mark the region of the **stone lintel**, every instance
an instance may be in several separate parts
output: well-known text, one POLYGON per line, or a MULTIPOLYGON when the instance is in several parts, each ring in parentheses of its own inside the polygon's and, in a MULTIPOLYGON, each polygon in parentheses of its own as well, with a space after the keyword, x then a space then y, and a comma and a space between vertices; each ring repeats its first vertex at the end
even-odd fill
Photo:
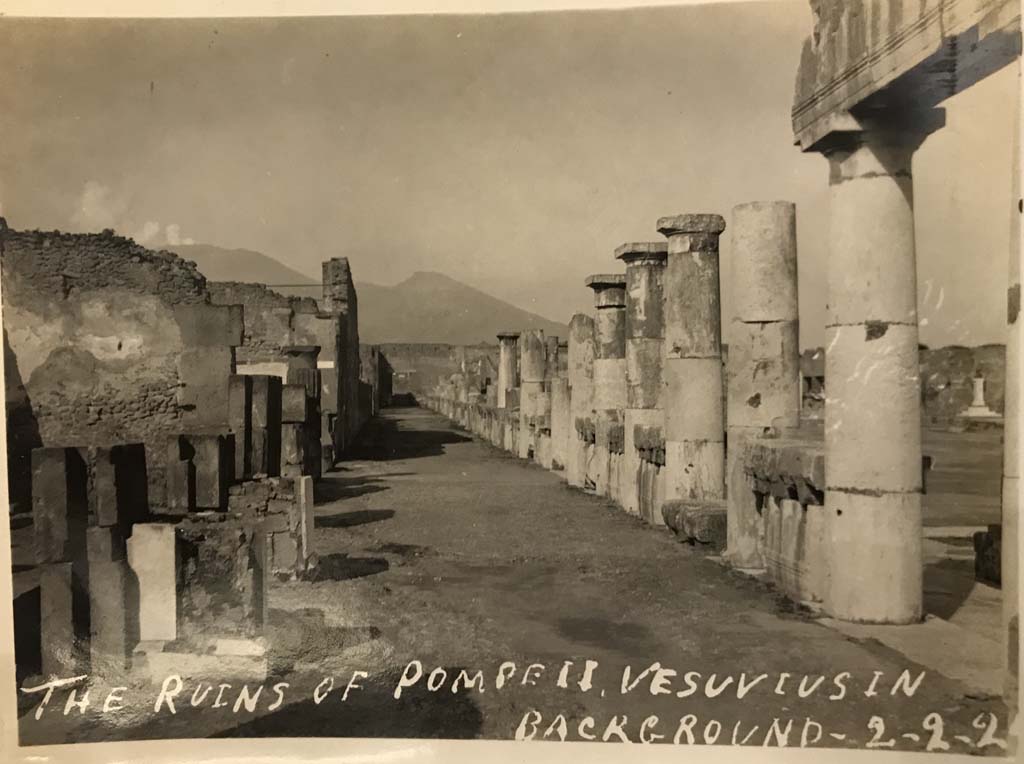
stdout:
POLYGON ((814 131, 804 134, 797 143, 804 152, 828 153, 843 150, 875 140, 894 146, 901 144, 913 150, 928 136, 944 127, 946 123, 946 113, 944 108, 932 108, 924 109, 887 107, 870 109, 866 108, 832 114, 816 123, 814 131))
POLYGON ((646 260, 663 262, 667 259, 668 251, 667 242, 633 242, 620 245, 614 252, 615 258, 623 261, 627 264, 646 260))
POLYGON ((656 230, 667 237, 682 234, 720 234, 726 229, 725 219, 720 215, 712 213, 692 213, 658 218, 656 230))

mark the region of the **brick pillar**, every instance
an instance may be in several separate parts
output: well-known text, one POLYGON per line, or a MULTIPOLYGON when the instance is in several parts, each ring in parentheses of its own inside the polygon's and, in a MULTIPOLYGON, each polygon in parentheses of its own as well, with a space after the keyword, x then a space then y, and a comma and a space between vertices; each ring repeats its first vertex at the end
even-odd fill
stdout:
POLYGON ((624 508, 632 514, 640 514, 639 490, 640 456, 635 443, 635 427, 661 426, 663 414, 661 406, 661 358, 664 333, 663 304, 664 271, 667 257, 667 246, 664 242, 624 243, 614 253, 626 266, 626 325, 625 330, 627 397, 624 415, 624 459, 622 500, 624 508))
POLYGON ((686 214, 658 219, 657 230, 668 238, 668 255, 664 285, 664 313, 665 327, 663 375, 665 418, 665 499, 722 499, 724 495, 724 429, 719 272, 719 236, 725 228, 724 218, 715 214, 686 214))
POLYGON ((764 567, 761 545, 762 519, 738 458, 743 440, 756 437, 773 428, 790 428, 799 426, 800 390, 796 228, 795 204, 779 201, 742 204, 733 209, 732 236, 732 269, 734 313, 729 347, 727 413, 729 453, 728 556, 730 563, 738 568, 755 569, 764 567))
POLYGON ((613 461, 611 447, 615 429, 622 427, 621 416, 627 400, 627 387, 625 350, 626 300, 625 295, 626 277, 622 274, 603 274, 587 277, 585 284, 594 291, 596 314, 595 323, 594 391, 593 396, 595 416, 595 447, 588 473, 599 495, 609 495, 617 489, 612 475, 613 461))

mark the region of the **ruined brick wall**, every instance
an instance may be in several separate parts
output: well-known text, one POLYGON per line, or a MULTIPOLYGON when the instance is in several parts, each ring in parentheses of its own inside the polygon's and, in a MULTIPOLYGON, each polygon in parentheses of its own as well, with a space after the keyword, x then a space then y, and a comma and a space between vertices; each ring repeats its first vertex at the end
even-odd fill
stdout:
MULTIPOLYGON (((161 448, 164 437, 198 421, 214 426, 226 420, 227 379, 234 367, 226 309, 210 313, 206 282, 193 264, 167 252, 151 251, 109 231, 93 234, 9 230, 0 219, 0 267, 2 271, 4 343, 8 425, 9 471, 14 509, 26 509, 30 449, 43 445, 103 445, 141 441, 154 450, 161 448)), ((151 475, 155 487, 160 475, 156 469, 151 475)))
POLYGON ((486 378, 487 369, 493 370, 492 383, 496 383, 499 350, 497 344, 487 344, 463 346, 435 343, 385 343, 378 346, 392 367, 393 395, 412 394, 418 396, 423 396, 433 391, 441 380, 447 380, 453 374, 462 373, 464 362, 469 371, 482 366, 486 378))
POLYGON ((261 284, 237 282, 208 282, 211 303, 218 305, 243 305, 245 309, 245 324, 242 344, 237 351, 237 362, 242 363, 254 363, 280 360, 283 347, 298 344, 293 337, 296 314, 316 314, 318 310, 315 299, 284 296, 261 284))

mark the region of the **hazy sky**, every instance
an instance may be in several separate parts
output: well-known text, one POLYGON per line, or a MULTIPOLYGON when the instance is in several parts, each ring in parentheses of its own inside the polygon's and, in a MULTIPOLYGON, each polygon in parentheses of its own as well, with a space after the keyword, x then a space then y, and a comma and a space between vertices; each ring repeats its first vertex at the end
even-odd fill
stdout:
MULTIPOLYGON (((659 239, 653 224, 661 215, 704 211, 728 214, 735 203, 764 199, 792 199, 798 206, 802 332, 804 344, 820 343, 824 318, 827 162, 793 148, 789 116, 800 46, 812 23, 807 1, 638 10, 485 16, 173 21, 0 20, 0 204, 14 228, 115 229, 150 246, 189 241, 260 250, 311 276, 328 256, 349 256, 357 280, 394 284, 417 270, 437 270, 561 322, 592 305, 583 280, 589 273, 619 270, 611 251, 624 241, 659 239)), ((914 160, 923 341, 933 344, 1003 342, 1010 203, 1010 143, 1015 73, 1007 68, 947 104, 947 128, 929 138, 914 160)), ((729 231, 723 237, 724 313, 729 316, 729 231)))

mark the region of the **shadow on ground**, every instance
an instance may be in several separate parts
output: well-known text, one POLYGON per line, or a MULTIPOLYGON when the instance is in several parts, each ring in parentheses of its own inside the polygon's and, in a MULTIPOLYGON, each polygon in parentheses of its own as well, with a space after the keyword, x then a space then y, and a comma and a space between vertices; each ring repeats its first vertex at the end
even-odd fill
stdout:
MULTIPOLYGON (((218 734, 214 737, 367 737, 468 739, 478 737, 482 728, 483 716, 476 702, 465 694, 430 692, 422 682, 406 690, 397 701, 392 694, 404 667, 394 667, 382 675, 366 679, 363 687, 342 703, 340 691, 331 692, 319 705, 311 699, 289 705, 277 711, 218 734)), ((462 667, 444 667, 449 677, 457 676, 462 667)))
POLYGON ((339 513, 315 518, 315 527, 338 528, 347 528, 386 520, 394 517, 395 511, 388 509, 366 509, 339 513))
POLYGON ((311 582, 326 581, 342 581, 369 576, 384 572, 390 568, 390 564, 386 559, 378 557, 352 557, 343 553, 337 553, 319 557, 318 565, 305 575, 304 579, 311 582))
POLYGON ((400 459, 410 459, 442 455, 447 444, 470 442, 473 439, 451 430, 421 429, 415 427, 415 420, 399 420, 387 417, 378 417, 368 422, 351 454, 351 458, 373 461, 384 461, 400 459))
POLYGON ((967 600, 975 585, 975 577, 974 564, 972 560, 944 559, 924 566, 923 574, 924 590, 924 611, 943 619, 950 619, 967 600))

